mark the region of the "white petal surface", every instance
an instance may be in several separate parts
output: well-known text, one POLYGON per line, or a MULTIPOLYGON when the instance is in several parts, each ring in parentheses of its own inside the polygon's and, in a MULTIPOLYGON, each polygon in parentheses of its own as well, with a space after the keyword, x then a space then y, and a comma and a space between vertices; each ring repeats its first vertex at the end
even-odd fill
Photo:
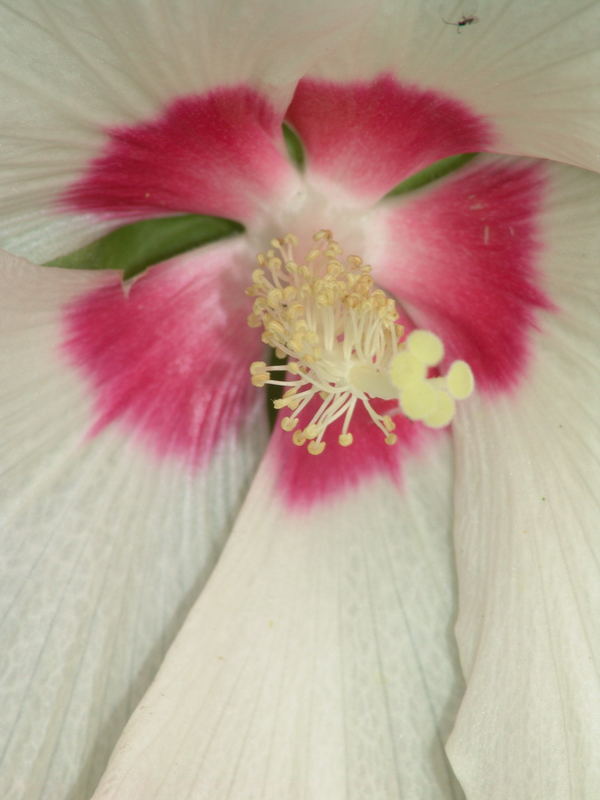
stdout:
POLYGON ((54 213, 46 214, 42 212, 36 213, 25 210, 22 214, 2 216, 2 244, 4 249, 11 253, 24 255, 35 264, 43 264, 60 255, 64 255, 86 245, 115 228, 116 224, 114 220, 99 220, 94 213, 64 213, 57 217, 54 213))
MULTIPOLYGON (((0 177, 0 208, 3 218, 1 245, 32 259, 36 253, 17 238, 34 224, 44 225, 62 191, 75 180, 107 141, 103 129, 117 125, 128 125, 151 118, 175 98, 205 92, 215 87, 242 83, 259 89, 279 111, 287 105, 293 84, 323 50, 335 46, 347 30, 370 14, 375 3, 344 2, 345 18, 340 25, 340 3, 281 4, 275 0, 252 0, 241 5, 235 0, 176 0, 166 3, 161 0, 108 0, 99 3, 94 0, 1 0, 0 5, 0 84, 3 104, 0 137, 3 156, 0 177)), ((82 244, 78 231, 67 228, 60 246, 53 246, 43 256, 49 260, 82 244)), ((98 233, 91 227, 88 240, 98 233)))
POLYGON ((90 425, 89 403, 81 382, 58 356, 58 312, 70 298, 113 281, 112 275, 38 268, 4 254, 1 264, 2 379, 0 383, 2 576, 0 582, 0 795, 4 800, 87 799, 93 790, 115 740, 155 672, 179 625, 201 588, 223 544, 266 438, 260 406, 239 437, 226 437, 204 470, 195 472, 171 459, 156 461, 113 426, 91 440, 85 438, 90 425))
POLYGON ((399 492, 388 479, 376 478, 342 496, 301 512, 288 509, 274 490, 276 478, 271 461, 264 461, 224 554, 152 686, 126 730, 95 796, 99 799, 211 798, 345 800, 390 800, 402 797, 436 800, 461 797, 444 759, 443 743, 461 689, 450 631, 453 614, 453 582, 448 530, 450 480, 447 439, 407 467, 406 491, 399 492))
POLYGON ((332 54, 313 74, 333 80, 367 80, 384 71, 391 72, 402 84, 425 90, 437 90, 445 96, 456 99, 491 123, 496 135, 489 149, 494 152, 549 158, 600 171, 600 47, 598 41, 600 22, 600 3, 595 0, 541 0, 529 3, 518 0, 446 0, 424 3, 419 0, 387 0, 381 13, 359 33, 354 44, 332 54), (459 28, 453 23, 473 17, 475 22, 459 28))
POLYGON ((489 400, 472 397, 455 423, 456 445, 455 545, 459 571, 460 607, 457 635, 468 688, 449 745, 449 755, 469 800, 593 800, 600 796, 600 509, 597 492, 600 479, 599 380, 600 350, 598 289, 600 182, 596 176, 565 168, 554 168, 552 190, 542 219, 547 247, 543 260, 549 294, 560 310, 541 319, 541 333, 536 336, 531 374, 514 396, 489 400))

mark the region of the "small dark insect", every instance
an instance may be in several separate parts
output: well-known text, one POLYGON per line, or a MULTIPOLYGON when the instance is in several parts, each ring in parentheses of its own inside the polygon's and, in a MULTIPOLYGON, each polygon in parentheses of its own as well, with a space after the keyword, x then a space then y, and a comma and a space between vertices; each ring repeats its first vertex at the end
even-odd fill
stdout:
POLYGON ((463 15, 460 20, 456 22, 452 22, 442 18, 445 24, 452 25, 457 27, 457 33, 460 33, 461 28, 463 28, 479 22, 479 18, 476 16, 470 15, 472 16, 463 15))

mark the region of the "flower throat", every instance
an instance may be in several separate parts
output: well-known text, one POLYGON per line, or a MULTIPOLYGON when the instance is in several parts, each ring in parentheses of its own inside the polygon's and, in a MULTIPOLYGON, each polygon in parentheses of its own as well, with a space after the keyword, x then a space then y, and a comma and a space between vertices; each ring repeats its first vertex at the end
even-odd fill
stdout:
POLYGON ((399 323, 395 301, 374 285, 370 267, 355 255, 344 256, 342 248, 327 229, 313 235, 313 246, 302 259, 297 259, 298 238, 292 234, 270 241, 271 249, 257 255, 258 267, 252 274, 252 284, 245 292, 255 299, 248 323, 251 327, 263 327, 262 341, 274 348, 278 357, 290 359, 285 366, 269 366, 263 361, 251 363, 250 370, 252 383, 259 388, 269 384, 286 387, 282 398, 274 401, 274 407, 292 412, 282 417, 280 426, 291 434, 297 446, 306 445, 312 455, 321 454, 326 446, 325 435, 328 427, 339 418, 344 419, 337 440, 340 446, 350 446, 355 439, 350 426, 357 403, 362 403, 372 421, 381 431, 385 445, 396 444, 395 425, 390 413, 380 414, 372 405, 372 399, 397 400, 398 406, 392 414, 402 414, 431 428, 442 428, 454 418, 457 400, 467 398, 475 387, 472 373, 465 361, 454 361, 445 376, 429 375, 444 357, 444 345, 435 334, 426 330, 414 330, 407 335, 399 323), (305 427, 299 427, 299 417, 317 395, 322 401, 305 427))

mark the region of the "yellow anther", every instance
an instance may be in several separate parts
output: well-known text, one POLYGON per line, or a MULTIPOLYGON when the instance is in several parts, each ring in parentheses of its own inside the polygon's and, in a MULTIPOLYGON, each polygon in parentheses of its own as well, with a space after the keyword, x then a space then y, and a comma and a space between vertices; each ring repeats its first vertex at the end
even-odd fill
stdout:
POLYGON ((284 295, 283 290, 279 288, 276 288, 269 291, 267 295, 267 299, 268 305, 273 308, 279 306, 284 299, 284 295))
POLYGON ((428 378, 428 369, 440 363, 444 350, 441 340, 429 330, 415 330, 405 338, 404 328, 399 323, 395 301, 373 283, 370 265, 354 254, 346 257, 331 231, 324 229, 315 234, 309 249, 297 254, 298 239, 291 233, 271 240, 269 249, 258 256, 247 295, 253 298, 253 312, 248 319, 250 326, 263 327, 261 340, 273 348, 279 358, 292 358, 287 367, 280 364, 268 368, 264 362, 253 362, 250 379, 257 386, 272 383, 283 386, 286 391, 273 405, 278 409, 293 409, 280 423, 282 429, 291 433, 294 444, 301 445, 309 441, 309 452, 317 454, 324 450, 327 427, 339 419, 343 432, 337 436, 339 446, 348 447, 354 440, 348 430, 355 408, 361 404, 382 433, 386 444, 396 443, 395 423, 375 402, 385 400, 398 401, 405 416, 433 427, 443 427, 454 415, 454 400, 468 396, 474 387, 472 374, 466 362, 454 362, 446 376, 428 378), (303 431, 299 426, 298 412, 313 420, 303 431))
POLYGON ((262 321, 260 317, 254 313, 251 313, 247 318, 247 323, 249 327, 254 328, 261 327, 262 321))
POLYGON ((285 337, 285 329, 283 325, 279 322, 272 319, 265 326, 266 331, 275 336, 280 337, 285 337))
POLYGON ((261 373, 252 375, 251 379, 251 383, 255 386, 261 388, 264 386, 269 379, 269 375, 265 372, 266 373, 261 373))
POLYGON ((305 307, 300 303, 294 303, 287 309, 287 315, 290 320, 292 320, 300 316, 304 313, 305 307))
POLYGON ((322 441, 318 442, 314 441, 310 441, 307 447, 309 453, 313 455, 317 455, 321 454, 324 450, 326 446, 325 442, 322 441))
POLYGON ((306 441, 306 438, 301 428, 294 431, 292 436, 292 440, 295 445, 300 446, 304 445, 306 441))
POLYGON ((282 429, 288 432, 292 431, 296 427, 298 423, 298 419, 294 417, 287 416, 282 419, 280 424, 282 429))
POLYGON ((304 430, 304 434, 307 439, 315 439, 319 433, 317 426, 311 423, 304 430))

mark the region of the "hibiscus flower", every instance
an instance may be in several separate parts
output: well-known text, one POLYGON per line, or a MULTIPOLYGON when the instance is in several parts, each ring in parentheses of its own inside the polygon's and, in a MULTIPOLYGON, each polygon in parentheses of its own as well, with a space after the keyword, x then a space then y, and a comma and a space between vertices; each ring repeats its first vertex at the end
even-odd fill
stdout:
POLYGON ((126 0, 6 0, 0 7, 3 161, 1 286, 2 324, 2 620, 1 795, 7 798, 84 798, 92 795, 116 743, 98 798, 459 798, 474 800, 593 799, 600 793, 599 596, 598 568, 597 295, 600 106, 598 29, 600 4, 579 2, 439 4, 396 0, 381 4, 126 0), (382 390, 367 404, 357 401, 348 422, 334 407, 320 445, 309 451, 293 427, 306 431, 321 400, 269 434, 262 384, 269 359, 246 289, 261 297, 256 257, 284 241, 304 257, 319 230, 331 230, 356 269, 369 262, 374 285, 394 302, 406 331, 424 328, 444 343, 443 375, 456 359, 471 366, 478 390, 459 407, 450 429, 408 418, 382 390), (62 258, 115 228, 168 215, 187 232, 194 213, 228 236, 191 250, 184 235, 167 257, 124 285, 121 272, 92 268, 90 249, 62 258), (484 152, 436 180, 420 180, 421 171, 442 158, 484 152), (305 154, 303 169, 287 154, 282 124, 305 154), (38 266, 57 259, 79 269, 38 266))

